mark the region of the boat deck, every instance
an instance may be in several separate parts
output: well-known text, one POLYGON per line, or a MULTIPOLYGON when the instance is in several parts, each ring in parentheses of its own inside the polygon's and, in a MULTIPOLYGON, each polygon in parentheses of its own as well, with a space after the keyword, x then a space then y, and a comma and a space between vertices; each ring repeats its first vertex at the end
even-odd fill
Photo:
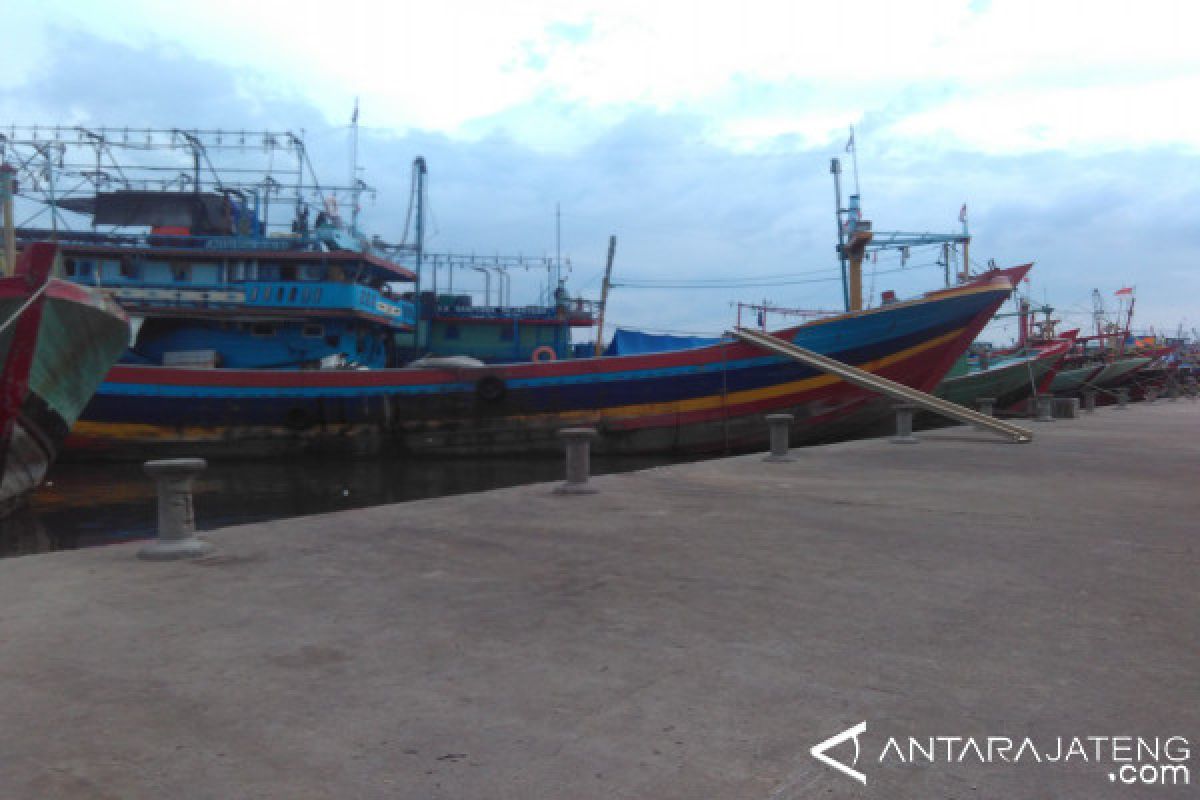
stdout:
MULTIPOLYGON (((1200 452, 1200 405, 1184 399, 1039 424, 1032 444, 1011 444, 959 427, 923 433, 916 447, 871 440, 796 450, 794 463, 771 464, 746 456, 594 478, 599 494, 563 497, 545 484, 227 529, 208 534, 218 554, 192 563, 141 563, 134 544, 0 560, 0 796, 74 798, 741 798, 862 797, 863 786, 811 757, 808 748, 865 719, 860 768, 876 797, 1124 798, 1184 796, 1195 787, 1123 787, 1108 762, 905 764, 879 758, 889 737, 1006 736, 1052 752, 1057 736, 1191 736, 1190 781, 1199 781, 1200 599, 1196 481, 1200 452)), ((850 764, 853 747, 845 743, 829 754, 850 764)))

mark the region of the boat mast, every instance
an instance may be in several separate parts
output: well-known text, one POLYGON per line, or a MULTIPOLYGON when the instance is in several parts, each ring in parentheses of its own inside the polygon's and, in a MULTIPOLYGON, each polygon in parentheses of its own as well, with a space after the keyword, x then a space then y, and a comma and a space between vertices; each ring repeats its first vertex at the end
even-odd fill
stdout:
POLYGON ((605 271, 602 287, 602 291, 597 326, 597 334, 594 355, 598 357, 603 353, 603 332, 608 295, 611 284, 611 275, 616 243, 616 235, 610 235, 609 245, 605 271))
POLYGON ((426 162, 422 155, 414 158, 413 167, 415 190, 415 240, 414 245, 416 278, 415 282, 414 301, 416 320, 414 343, 418 350, 422 345, 421 329, 422 309, 422 290, 421 286, 423 255, 425 178, 427 173, 426 162))
POLYGON ((555 269, 555 279, 553 283, 553 287, 548 288, 547 297, 547 305, 554 305, 555 291, 562 279, 561 272, 561 207, 560 203, 556 202, 556 246, 555 269))
POLYGON ((840 160, 836 157, 831 159, 830 171, 833 176, 835 192, 835 221, 838 240, 837 251, 839 259, 845 309, 850 311, 850 299, 847 270, 847 259, 845 251, 845 229, 843 225, 842 216, 845 210, 842 205, 841 188, 840 184, 841 166, 840 160))

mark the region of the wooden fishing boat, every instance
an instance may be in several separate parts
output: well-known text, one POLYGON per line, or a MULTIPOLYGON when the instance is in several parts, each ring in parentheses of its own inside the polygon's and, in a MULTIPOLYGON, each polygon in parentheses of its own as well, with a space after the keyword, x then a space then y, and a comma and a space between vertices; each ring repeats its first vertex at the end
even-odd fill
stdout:
POLYGON ((935 392, 939 396, 964 406, 975 408, 980 398, 993 398, 997 409, 1009 407, 1044 389, 1047 382, 1071 346, 1071 340, 1060 340, 1041 345, 1032 346, 1013 354, 995 357, 986 367, 972 367, 962 358, 935 392))
MULTIPOLYGON (((765 412, 793 413, 795 442, 842 438, 890 414, 889 400, 743 342, 723 341, 709 346, 658 354, 455 367, 404 369, 289 371, 178 368, 120 365, 112 370, 69 439, 76 457, 135 458, 163 454, 242 457, 301 452, 381 452, 475 455, 559 450, 558 429, 586 424, 598 428, 598 453, 715 452, 761 446, 766 440, 765 412)), ((776 332, 778 337, 926 392, 934 389, 1030 267, 993 271, 971 282, 912 300, 818 320, 776 332)))
POLYGON ((51 276, 56 253, 53 245, 42 243, 26 247, 11 277, 0 278, 0 357, 3 361, 0 394, 0 515, 10 511, 43 481, 69 429, 128 343, 129 329, 124 313, 101 294, 51 276))

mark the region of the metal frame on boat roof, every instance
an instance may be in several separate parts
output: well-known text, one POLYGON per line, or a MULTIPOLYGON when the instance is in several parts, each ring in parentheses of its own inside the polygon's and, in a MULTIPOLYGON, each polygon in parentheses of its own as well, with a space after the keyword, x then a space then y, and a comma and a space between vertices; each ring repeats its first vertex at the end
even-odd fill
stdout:
MULTIPOLYGON (((315 173, 302 135, 290 131, 70 126, 12 125, 0 129, 0 162, 9 163, 16 169, 21 197, 44 205, 52 211, 52 227, 70 228, 61 214, 61 201, 113 190, 177 190, 197 193, 208 191, 254 196, 263 204, 265 228, 269 226, 269 207, 276 203, 299 208, 311 201, 320 207, 336 209, 341 199, 348 199, 355 209, 362 194, 374 197, 377 191, 356 176, 350 185, 323 184, 315 173), (265 155, 268 164, 238 163, 215 164, 211 155, 215 152, 265 155), (276 162, 274 157, 279 151, 293 155, 294 163, 276 162), (133 152, 144 154, 139 164, 121 156, 133 152), (190 163, 171 157, 186 153, 190 163)), ((19 226, 24 227, 41 215, 39 211, 19 226)))

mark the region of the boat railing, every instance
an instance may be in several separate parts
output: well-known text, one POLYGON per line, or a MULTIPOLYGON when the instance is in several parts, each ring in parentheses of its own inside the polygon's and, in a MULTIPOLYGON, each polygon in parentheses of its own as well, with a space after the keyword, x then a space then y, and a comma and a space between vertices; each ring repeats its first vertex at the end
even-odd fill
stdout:
POLYGON ((322 249, 322 240, 319 236, 294 234, 262 236, 219 234, 206 234, 118 233, 91 231, 53 231, 49 229, 23 228, 17 232, 17 239, 22 242, 42 241, 52 239, 62 244, 81 244, 126 247, 131 249, 152 248, 221 251, 259 251, 270 252, 313 251, 322 249))
POLYGON ((542 306, 538 305, 518 306, 460 306, 439 304, 436 313, 439 318, 482 319, 551 320, 575 320, 586 319, 590 322, 592 315, 591 308, 582 304, 576 305, 573 301, 561 306, 542 306))
POLYGON ((140 284, 135 286, 108 287, 107 291, 125 306, 139 308, 202 309, 231 309, 241 307, 284 309, 362 312, 390 317, 403 324, 414 324, 415 311, 411 303, 400 299, 387 297, 377 290, 363 285, 331 282, 249 282, 208 285, 140 284))

